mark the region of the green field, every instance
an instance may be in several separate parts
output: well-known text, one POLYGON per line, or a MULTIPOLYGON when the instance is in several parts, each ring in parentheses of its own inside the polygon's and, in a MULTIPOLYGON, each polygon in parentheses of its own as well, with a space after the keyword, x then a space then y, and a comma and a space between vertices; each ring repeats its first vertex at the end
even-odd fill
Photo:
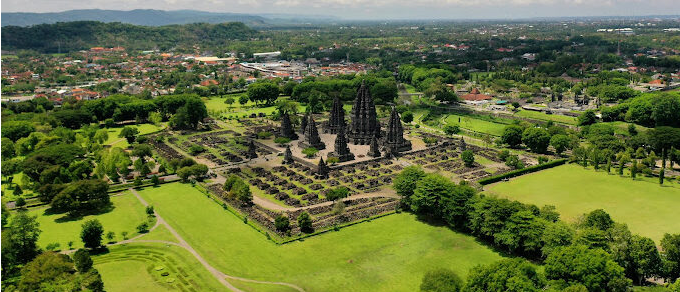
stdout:
POLYGON ((609 213, 615 221, 627 224, 632 232, 652 238, 658 243, 664 233, 677 233, 680 229, 680 216, 677 209, 680 204, 680 186, 676 183, 668 183, 662 186, 655 183, 639 179, 635 180, 602 171, 596 171, 576 165, 565 165, 512 179, 508 182, 502 182, 491 185, 486 188, 486 192, 540 206, 545 205, 555 205, 565 221, 574 221, 580 215, 596 209, 603 209, 609 213))
POLYGON ((475 264, 483 264, 499 260, 501 256, 479 243, 472 237, 456 233, 444 226, 433 226, 417 220, 415 216, 404 213, 392 215, 317 236, 284 245, 276 245, 232 214, 188 184, 173 183, 140 191, 145 200, 154 205, 157 212, 185 238, 213 266, 229 275, 267 281, 281 281, 299 285, 307 291, 335 291, 349 287, 354 291, 417 291, 422 275, 429 269, 443 267, 453 269, 463 278, 475 264))
POLYGON ((541 120, 550 121, 567 124, 572 125, 576 125, 578 121, 576 117, 572 117, 563 115, 555 114, 548 114, 541 112, 526 110, 521 110, 514 114, 519 117, 531 118, 541 120))
MULTIPOLYGON (((110 128, 106 131, 108 131, 108 140, 103 145, 108 145, 114 147, 127 148, 129 145, 125 138, 120 138, 119 135, 123 128, 124 127, 118 127, 116 128, 110 128)), ((152 124, 139 124, 130 126, 135 127, 139 130, 139 135, 143 135, 153 133, 161 130, 163 128, 152 124)))
POLYGON ((131 243, 124 245, 111 246, 106 254, 93 256, 95 267, 100 273, 105 284, 105 289, 110 292, 147 291, 226 291, 225 287, 220 283, 187 251, 181 247, 159 243, 131 243), (162 276, 163 272, 167 272, 168 276, 162 276))
MULTIPOLYGON (((503 131, 507 124, 493 122, 475 118, 471 116, 450 114, 443 120, 445 124, 452 125, 458 125, 462 128, 474 131, 493 135, 498 136, 502 135, 503 131), (460 124, 458 120, 459 120, 460 118, 460 124)), ((499 122, 504 120, 500 119, 499 118, 499 122)))
POLYGON ((126 193, 125 195, 117 196, 110 198, 114 208, 110 211, 106 213, 97 215, 90 215, 75 219, 67 219, 64 214, 50 214, 46 212, 49 209, 44 208, 29 210, 30 215, 37 216, 42 232, 39 237, 38 244, 42 248, 51 243, 59 243, 62 250, 68 249, 68 242, 73 240, 73 248, 79 248, 83 246, 80 236, 81 227, 84 222, 91 219, 98 219, 104 227, 105 234, 112 230, 116 235, 115 240, 123 240, 121 232, 126 231, 129 238, 136 234, 136 227, 148 219, 143 206, 133 194, 126 193))

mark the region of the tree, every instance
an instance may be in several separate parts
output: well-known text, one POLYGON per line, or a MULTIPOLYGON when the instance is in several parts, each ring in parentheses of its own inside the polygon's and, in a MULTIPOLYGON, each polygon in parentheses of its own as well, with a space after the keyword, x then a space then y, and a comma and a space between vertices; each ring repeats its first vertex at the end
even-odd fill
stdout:
POLYGON ((432 214, 441 216, 443 212, 442 204, 444 199, 449 197, 455 190, 455 184, 448 179, 438 174, 427 174, 416 183, 416 187, 410 199, 410 207, 414 212, 424 214, 432 214))
POLYGON ((313 223, 310 215, 306 212, 303 212, 297 217, 298 225, 303 232, 310 232, 313 230, 312 223, 313 223))
POLYGON ((207 109, 205 105, 201 99, 195 96, 186 99, 185 104, 177 110, 170 120, 170 127, 177 129, 197 129, 200 122, 201 122, 208 117, 207 109))
POLYGON ((557 249, 571 245, 575 237, 575 233, 574 229, 567 224, 561 221, 557 221, 550 223, 546 224, 545 228, 542 235, 543 247, 542 245, 541 250, 543 257, 547 257, 548 256, 557 249))
POLYGON ((89 271, 93 266, 93 262, 88 251, 84 249, 79 249, 74 253, 73 258, 74 262, 77 270, 82 273, 89 271))
POLYGON ((458 134, 460 131, 460 127, 457 125, 446 125, 444 128, 444 132, 449 135, 458 134))
POLYGON ((637 277, 638 285, 642 285, 644 280, 651 277, 661 276, 662 272, 662 261, 657 248, 653 240, 649 238, 643 237, 638 235, 634 235, 631 241, 629 254, 632 264, 632 269, 637 277))
POLYGON ((94 180, 82 180, 71 183, 54 197, 51 202, 51 206, 54 210, 62 212, 67 212, 71 215, 86 213, 97 212, 102 210, 110 205, 110 198, 108 194, 108 184, 102 180, 92 179, 94 180))
POLYGON ((268 82, 257 82, 248 86, 247 93, 248 98, 252 101, 256 103, 263 102, 270 104, 278 98, 280 92, 278 86, 272 83, 268 82))
POLYGON ((597 122, 597 116, 596 116, 594 111, 592 110, 588 110, 584 112, 578 117, 578 125, 580 126, 584 126, 593 124, 597 122))
POLYGON ((660 243, 662 250, 661 254, 663 262, 664 277, 669 281, 680 279, 680 234, 671 234, 665 233, 660 243))
POLYGON ((401 114, 401 118, 404 123, 409 124, 413 121, 413 113, 409 111, 407 111, 401 114))
POLYGON ((85 222, 82 226, 81 234, 80 236, 86 248, 95 249, 101 247, 102 237, 104 230, 101 224, 97 219, 92 219, 94 220, 89 220, 85 222))
POLYGON ((623 268, 611 259, 610 255, 601 249, 597 248, 591 249, 583 245, 573 245, 568 247, 559 249, 549 255, 545 262, 545 273, 549 280, 553 280, 554 288, 561 289, 572 285, 581 284, 586 287, 589 291, 626 291, 631 284, 629 279, 625 278, 623 268))
POLYGON ((151 178, 151 181, 154 187, 158 186, 160 184, 160 180, 158 176, 157 175, 153 175, 151 178))
POLYGON ((19 281, 18 288, 19 291, 48 291, 40 288, 42 287, 50 287, 49 291, 73 291, 76 285, 74 277, 75 270, 73 264, 67 255, 60 254, 52 252, 45 252, 37 257, 23 268, 21 272, 21 280, 19 281))
POLYGON ((556 154, 561 155, 565 150, 569 149, 570 143, 571 145, 571 140, 567 135, 561 134, 557 134, 553 136, 552 136, 550 140, 550 144, 555 150, 556 154))
POLYGON ((439 269, 426 272, 422 280, 420 287, 420 292, 456 292, 460 291, 464 283, 458 275, 454 272, 448 269, 439 269))
POLYGON ((145 161, 146 157, 152 157, 152 150, 150 145, 146 144, 138 144, 134 146, 132 153, 132 155, 137 157, 145 161))
POLYGON ((602 209, 596 209, 587 214, 584 221, 584 226, 588 227, 592 227, 598 229, 602 231, 606 231, 610 229, 614 226, 614 222, 611 218, 609 214, 602 209))
POLYGON ((10 159, 14 157, 16 153, 14 144, 11 139, 4 137, 3 136, 1 143, 0 142, 1 149, 1 153, 2 161, 5 161, 10 159))
POLYGON ((475 292, 530 291, 541 291, 545 285, 546 281, 543 275, 537 272, 533 266, 524 260, 520 259, 506 259, 484 266, 477 266, 472 268, 468 276, 467 283, 464 291, 475 292))
POLYGON ((248 100, 248 96, 246 95, 240 95, 238 101, 241 106, 245 106, 247 104, 248 100))
POLYGON ((349 190, 346 187, 340 186, 329 190, 325 195, 327 200, 331 201, 335 201, 339 199, 345 198, 349 194, 349 190))
POLYGON ((410 166, 403 169, 396 177, 393 183, 393 187, 398 194, 402 196, 402 200, 408 205, 411 197, 416 187, 417 182, 425 176, 425 172, 421 168, 417 166, 410 166))
POLYGON ((121 131, 119 135, 120 138, 125 138, 129 144, 131 144, 135 141, 136 137, 139 133, 139 130, 135 127, 129 126, 125 126, 121 131))
POLYGON ((34 125, 27 121, 7 121, 2 123, 2 137, 8 138, 12 141, 16 141, 21 138, 28 137, 32 133, 36 131, 36 129, 34 125))
POLYGON ((474 164, 474 155, 472 151, 470 150, 466 150, 461 153, 461 158, 463 161, 466 167, 472 167, 474 164))
POLYGON ((501 141, 506 144, 507 144, 512 148, 516 148, 522 143, 522 139, 524 130, 522 127, 515 125, 510 125, 505 128, 501 137, 501 141))
POLYGON ((284 232, 289 229, 289 221, 288 217, 281 214, 279 214, 275 219, 275 224, 274 224, 276 229, 281 232, 284 232))
POLYGON ((30 216, 25 212, 18 212, 12 219, 7 227, 3 229, 2 240, 2 266, 3 274, 11 270, 16 265, 24 264, 32 260, 40 252, 37 245, 37 241, 41 232, 37 218, 38 217, 30 216))
POLYGON ((539 153, 545 153, 550 142, 551 137, 547 130, 540 128, 527 128, 523 133, 522 138, 522 142, 534 152, 539 153))
POLYGON ((232 97, 230 96, 225 99, 224 103, 228 105, 231 110, 233 104, 235 103, 235 99, 232 97))

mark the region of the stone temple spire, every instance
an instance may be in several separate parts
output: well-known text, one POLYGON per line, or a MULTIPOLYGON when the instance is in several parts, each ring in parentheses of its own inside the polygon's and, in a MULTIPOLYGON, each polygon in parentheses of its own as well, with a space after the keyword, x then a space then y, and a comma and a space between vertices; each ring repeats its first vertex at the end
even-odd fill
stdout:
POLYGON ((337 134, 340 128, 345 127, 344 112, 342 103, 338 97, 335 97, 332 108, 330 114, 329 120, 326 127, 326 131, 333 134, 337 134))
POLYGON ((315 174, 317 178, 323 179, 328 178, 329 170, 328 166, 326 164, 323 159, 324 158, 320 158, 317 169, 316 174, 315 174))
POLYGON ((252 139, 250 142, 248 145, 248 149, 246 153, 246 158, 253 159, 258 157, 256 150, 256 147, 252 139))
POLYGON ((285 151, 282 163, 285 164, 289 164, 293 163, 293 159, 292 152, 290 149, 290 146, 287 146, 285 151))
POLYGON ((366 84, 363 81, 358 90, 351 114, 351 124, 348 133, 349 141, 354 144, 366 145, 369 144, 373 136, 380 136, 380 126, 377 119, 376 107, 366 84))
POLYGON ((381 155, 378 144, 377 138, 374 136, 371 141, 370 148, 368 154, 368 156, 375 157, 380 157, 381 155))
POLYGON ((301 122, 301 130, 302 134, 304 134, 306 129, 310 113, 308 111, 304 116, 301 122))
POLYGON ((355 156, 351 153, 347 143, 347 139, 345 135, 344 127, 340 127, 338 130, 334 146, 334 152, 329 155, 339 158, 339 162, 343 162, 347 161, 354 160, 355 156))
POLYGON ((411 142, 403 138, 403 127, 399 115, 396 111, 395 107, 392 107, 392 111, 390 117, 385 140, 385 147, 389 149, 393 154, 404 151, 407 151, 411 149, 411 142))
POLYGON ((312 115, 309 115, 309 119, 306 126, 304 133, 304 140, 299 143, 300 146, 305 148, 309 147, 313 147, 319 150, 325 149, 325 145, 320 139, 317 127, 312 115))
POLYGON ((295 132, 293 128, 291 123, 290 118, 287 112, 282 112, 281 119, 281 126, 279 134, 279 137, 285 137, 294 140, 298 138, 298 136, 295 132))

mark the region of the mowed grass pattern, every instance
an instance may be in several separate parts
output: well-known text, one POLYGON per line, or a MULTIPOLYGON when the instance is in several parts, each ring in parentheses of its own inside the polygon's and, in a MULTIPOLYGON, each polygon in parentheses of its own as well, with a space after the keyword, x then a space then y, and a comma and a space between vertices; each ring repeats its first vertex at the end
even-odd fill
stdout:
POLYGON ((49 214, 45 208, 29 210, 29 214, 33 216, 37 216, 42 232, 39 237, 38 244, 41 248, 45 248, 49 243, 60 243, 60 249, 68 249, 68 242, 73 240, 73 248, 79 248, 83 246, 80 236, 82 225, 86 220, 96 219, 100 221, 104 229, 105 234, 111 231, 115 233, 115 240, 119 241, 123 239, 121 232, 128 232, 128 237, 133 237, 136 233, 136 227, 147 219, 144 206, 139 202, 135 196, 129 193, 123 195, 111 197, 111 201, 114 207, 111 211, 102 214, 90 215, 74 219, 67 219, 65 214, 49 214))
POLYGON ((497 183, 486 187, 487 193, 538 205, 555 205, 563 220, 574 222, 580 215, 596 209, 603 209, 610 214, 615 221, 627 224, 632 232, 651 238, 658 244, 664 233, 678 233, 680 229, 680 186, 676 181, 663 186, 647 181, 633 180, 629 177, 621 177, 615 174, 608 174, 603 171, 596 171, 576 165, 565 165, 512 179, 508 182, 497 183))
POLYGON ((469 269, 478 264, 485 264, 501 259, 500 255, 478 243, 471 237, 457 233, 443 226, 433 226, 419 221, 412 215, 404 213, 392 215, 332 232, 309 238, 303 241, 280 245, 275 244, 188 184, 172 183, 156 188, 146 188, 140 192, 143 198, 155 207, 156 211, 170 224, 205 258, 216 268, 230 275, 266 281, 281 281, 296 284, 308 291, 414 291, 418 289, 423 274, 430 269, 445 267, 456 271, 461 277, 465 277, 469 269))
POLYGON ((187 251, 181 247, 159 243, 131 243, 124 245, 110 247, 109 252, 105 254, 93 257, 95 266, 102 276, 106 291, 113 292, 119 291, 123 292, 138 291, 229 291, 220 283, 187 251), (164 271, 169 274, 163 276, 164 271))

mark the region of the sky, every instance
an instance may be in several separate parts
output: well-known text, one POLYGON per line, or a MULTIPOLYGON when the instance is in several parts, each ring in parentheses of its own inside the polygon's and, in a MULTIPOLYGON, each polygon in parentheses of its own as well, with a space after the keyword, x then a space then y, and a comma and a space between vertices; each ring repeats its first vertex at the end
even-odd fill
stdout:
POLYGON ((121 10, 144 9, 174 10, 187 9, 217 12, 228 12, 254 14, 263 13, 277 13, 319 15, 328 15, 350 20, 359 19, 507 19, 543 17, 606 16, 680 15, 680 0, 29 0, 1 0, 1 12, 56 12, 75 9, 102 9, 121 10))

